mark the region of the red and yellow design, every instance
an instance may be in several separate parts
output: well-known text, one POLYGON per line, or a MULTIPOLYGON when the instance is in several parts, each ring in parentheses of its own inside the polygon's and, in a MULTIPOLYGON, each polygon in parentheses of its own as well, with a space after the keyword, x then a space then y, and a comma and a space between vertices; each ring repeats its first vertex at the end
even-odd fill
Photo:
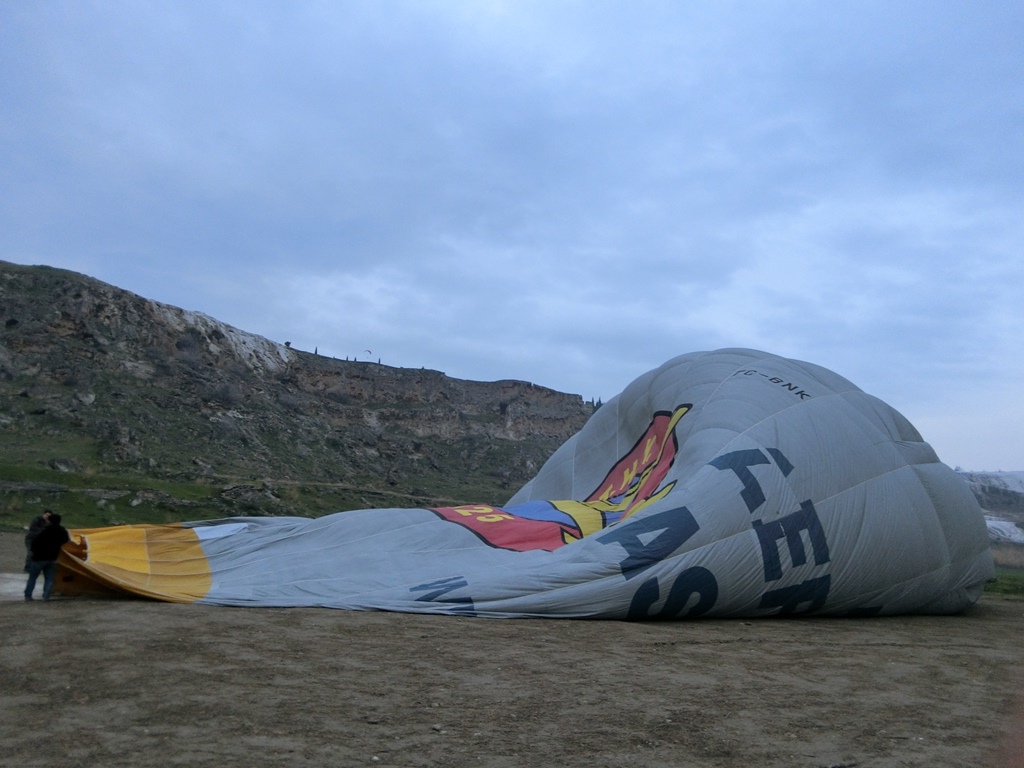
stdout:
POLYGON ((517 551, 544 550, 551 551, 618 522, 659 500, 671 491, 675 483, 662 484, 674 461, 678 447, 674 428, 692 406, 687 404, 673 410, 656 412, 643 435, 623 457, 619 459, 594 491, 583 500, 535 501, 508 508, 479 505, 439 508, 432 510, 445 519, 462 525, 491 546, 517 551))

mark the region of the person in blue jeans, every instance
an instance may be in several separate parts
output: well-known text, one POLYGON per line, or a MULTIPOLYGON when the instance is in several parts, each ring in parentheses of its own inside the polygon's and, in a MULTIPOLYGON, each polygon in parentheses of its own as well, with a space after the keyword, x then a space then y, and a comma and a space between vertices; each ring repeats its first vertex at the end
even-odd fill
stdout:
POLYGON ((54 585, 57 560, 64 544, 71 540, 68 532, 61 524, 61 515, 53 513, 48 516, 46 525, 31 542, 31 559, 28 565, 28 580, 25 591, 25 601, 32 601, 36 582, 40 573, 44 575, 43 600, 49 601, 54 585))

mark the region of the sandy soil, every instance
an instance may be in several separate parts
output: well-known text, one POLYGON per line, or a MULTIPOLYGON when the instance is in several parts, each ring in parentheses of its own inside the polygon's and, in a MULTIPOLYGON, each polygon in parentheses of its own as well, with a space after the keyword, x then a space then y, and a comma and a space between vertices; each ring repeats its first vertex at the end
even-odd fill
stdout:
MULTIPOLYGON (((551 620, 497 620, 307 609, 232 609, 125 600, 62 598, 25 604, 10 587, 0 607, 0 766, 317 766, 588 766, 713 766, 835 768, 906 766, 1024 766, 1024 702, 1018 696, 1023 681, 1024 600, 987 596, 965 616, 639 623, 551 620)), ((1 534, 0 572, 17 574, 24 558, 19 535, 1 534)))

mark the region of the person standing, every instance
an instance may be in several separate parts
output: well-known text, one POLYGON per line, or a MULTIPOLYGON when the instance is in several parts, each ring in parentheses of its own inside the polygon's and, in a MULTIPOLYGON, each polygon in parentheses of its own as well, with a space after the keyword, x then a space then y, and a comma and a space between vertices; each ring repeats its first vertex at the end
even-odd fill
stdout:
POLYGON ((28 579, 25 591, 25 601, 32 601, 35 584, 40 573, 44 574, 43 601, 49 601, 54 585, 57 562, 62 546, 70 540, 69 532, 61 525, 61 515, 51 512, 44 528, 31 541, 31 558, 28 571, 28 579))
POLYGON ((45 509, 42 514, 34 518, 29 525, 28 530, 25 536, 26 558, 24 569, 28 573, 32 557, 31 545, 33 541, 46 526, 51 515, 53 514, 51 510, 45 509))

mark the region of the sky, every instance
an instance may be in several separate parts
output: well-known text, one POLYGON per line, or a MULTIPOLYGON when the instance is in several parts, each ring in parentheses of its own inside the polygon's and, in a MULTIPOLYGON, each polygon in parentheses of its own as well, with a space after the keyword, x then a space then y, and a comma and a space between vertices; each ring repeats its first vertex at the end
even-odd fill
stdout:
POLYGON ((686 2, 682 0, 350 0, 346 2, 0 0, 0 260, 72 269, 157 301, 210 315, 240 329, 324 355, 435 369, 471 381, 517 379, 606 402, 638 376, 681 353, 748 346, 826 366, 903 412, 949 465, 975 470, 1024 469, 1024 41, 1024 5, 1017 0, 686 2))

